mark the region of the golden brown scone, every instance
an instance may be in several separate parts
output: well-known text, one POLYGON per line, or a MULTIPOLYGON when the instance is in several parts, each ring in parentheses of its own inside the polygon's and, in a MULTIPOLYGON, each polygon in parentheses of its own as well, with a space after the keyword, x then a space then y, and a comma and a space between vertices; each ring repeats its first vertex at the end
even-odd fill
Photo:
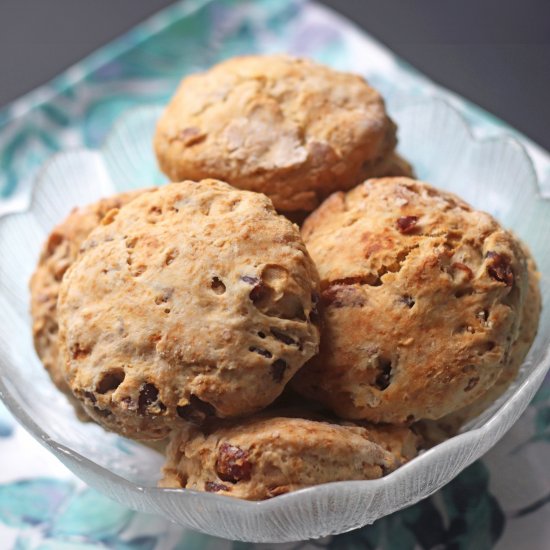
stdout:
POLYGON ((78 401, 74 397, 63 377, 63 370, 58 361, 58 338, 57 301, 60 283, 66 271, 76 258, 82 243, 93 229, 97 226, 106 213, 115 208, 119 208, 140 194, 142 190, 120 194, 106 198, 87 206, 73 209, 67 218, 53 229, 43 246, 37 267, 30 280, 32 328, 35 349, 44 366, 55 384, 69 399, 74 406, 77 414, 83 420, 89 419, 78 401))
POLYGON ((84 242, 79 256, 62 281, 58 305, 61 344, 66 364, 65 378, 92 418, 107 428, 132 438, 157 439, 165 437, 177 418, 200 421, 206 416, 230 417, 254 412, 274 401, 290 378, 318 349, 319 331, 315 324, 318 275, 295 226, 274 211, 271 201, 264 195, 238 190, 214 179, 195 182, 174 183, 138 197, 118 211, 112 211, 84 242))
POLYGON ((206 72, 185 77, 158 123, 154 144, 159 164, 163 172, 173 181, 210 177, 222 179, 237 187, 267 194, 279 211, 312 210, 333 191, 348 189, 372 175, 382 175, 380 169, 386 167, 393 173, 399 163, 387 160, 393 153, 396 143, 396 127, 386 113, 383 99, 361 76, 340 72, 307 60, 281 55, 239 57, 222 62, 206 72))
POLYGON ((539 282, 540 275, 537 271, 536 265, 527 247, 522 247, 527 258, 528 270, 528 288, 522 311, 519 333, 517 338, 512 345, 508 361, 502 370, 494 385, 485 393, 471 404, 436 421, 426 421, 422 422, 421 430, 427 439, 433 444, 437 443, 456 434, 462 425, 478 416, 499 398, 516 378, 520 369, 537 333, 542 305, 539 282))
POLYGON ((387 474, 415 456, 417 452, 418 439, 408 428, 393 426, 353 426, 303 418, 259 415, 239 422, 222 423, 206 432, 187 426, 173 433, 168 447, 166 464, 163 469, 164 476, 159 485, 163 487, 182 488, 211 492, 252 500, 262 500, 310 486, 333 481, 375 479, 387 474))
POLYGON ((491 216, 473 209, 456 196, 407 178, 387 178, 367 181, 350 192, 334 194, 306 220, 302 232, 307 247, 319 270, 325 321, 320 353, 299 372, 293 382, 294 388, 305 395, 320 400, 344 418, 397 423, 427 418, 438 419, 474 401, 492 386, 507 363, 511 345, 517 337, 527 286, 526 260, 518 241, 491 216))

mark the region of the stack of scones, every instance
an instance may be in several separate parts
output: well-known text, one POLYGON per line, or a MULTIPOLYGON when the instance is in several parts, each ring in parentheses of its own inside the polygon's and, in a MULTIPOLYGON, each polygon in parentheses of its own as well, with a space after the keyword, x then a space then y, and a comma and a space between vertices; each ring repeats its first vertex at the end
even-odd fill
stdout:
POLYGON ((458 197, 414 179, 411 166, 396 153, 397 127, 387 114, 382 97, 360 76, 339 72, 310 61, 283 56, 253 56, 230 59, 203 73, 186 76, 158 122, 154 145, 160 168, 174 184, 116 195, 74 211, 50 233, 30 283, 34 341, 37 353, 55 384, 72 401, 79 418, 147 444, 167 442, 161 486, 205 491, 257 501, 329 481, 377 479, 393 471, 434 441, 433 432, 447 438, 497 399, 514 379, 537 332, 541 303, 535 264, 526 247, 490 215, 476 210, 458 197))

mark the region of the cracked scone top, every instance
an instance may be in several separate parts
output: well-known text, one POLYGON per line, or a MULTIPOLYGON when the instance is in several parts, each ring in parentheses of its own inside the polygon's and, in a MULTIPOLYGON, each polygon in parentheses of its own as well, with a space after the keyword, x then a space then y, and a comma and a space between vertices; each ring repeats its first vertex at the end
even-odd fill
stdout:
POLYGON ((211 177, 222 179, 237 187, 265 193, 271 198, 276 208, 283 211, 311 211, 333 191, 348 189, 372 175, 402 175, 411 169, 402 161, 387 161, 394 156, 396 127, 386 113, 383 99, 361 76, 340 72, 307 60, 280 55, 239 57, 223 62, 203 73, 190 75, 184 79, 159 121, 154 144, 161 170, 173 181, 211 177))
POLYGON ((79 416, 83 419, 87 417, 80 404, 73 396, 64 378, 63 367, 59 362, 58 339, 57 302, 61 281, 66 271, 77 257, 81 245, 88 235, 100 222, 107 212, 114 208, 119 208, 143 191, 135 191, 120 194, 99 200, 95 203, 79 208, 73 209, 66 219, 54 228, 45 242, 35 271, 30 281, 32 328, 35 349, 44 366, 55 384, 69 398, 79 416))
POLYGON ((363 426, 345 425, 318 419, 273 414, 255 416, 236 422, 226 422, 203 431, 188 425, 172 433, 160 486, 212 492, 252 500, 262 500, 310 486, 333 481, 376 479, 392 471, 415 456, 419 441, 408 428, 396 426, 363 426))
POLYGON ((263 195, 237 190, 220 181, 177 182, 144 194, 118 211, 111 211, 83 244, 81 255, 63 278, 58 305, 61 344, 66 362, 65 376, 73 392, 83 403, 88 413, 101 424, 124 435, 144 439, 163 438, 178 419, 200 422, 207 416, 229 417, 254 412, 268 405, 280 394, 290 377, 318 350, 319 332, 315 325, 318 276, 296 226, 275 212, 270 200, 263 195))
POLYGON ((488 214, 473 209, 457 197, 420 182, 405 178, 387 178, 368 181, 347 193, 334 194, 306 220, 302 234, 320 275, 325 324, 323 330, 320 353, 301 370, 292 382, 296 390, 329 406, 342 417, 387 422, 409 422, 421 418, 437 419, 474 401, 492 386, 508 362, 511 345, 517 338, 528 282, 526 260, 519 242, 488 214))

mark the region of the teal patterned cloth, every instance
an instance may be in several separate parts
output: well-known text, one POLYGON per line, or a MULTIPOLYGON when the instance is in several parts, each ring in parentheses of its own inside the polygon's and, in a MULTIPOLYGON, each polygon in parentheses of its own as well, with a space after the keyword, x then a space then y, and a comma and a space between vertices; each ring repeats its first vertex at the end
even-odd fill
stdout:
MULTIPOLYGON (((167 101, 182 76, 234 55, 255 52, 285 51, 314 58, 337 67, 362 73, 385 95, 390 112, 407 96, 442 95, 464 114, 479 137, 511 132, 525 144, 536 166, 544 195, 550 192, 550 155, 487 113, 429 81, 340 16, 307 0, 189 0, 177 3, 72 68, 59 77, 0 112, 0 214, 26 207, 34 175, 43 162, 57 151, 77 147, 98 147, 120 113, 132 106, 167 101)), ((550 383, 548 379, 525 414, 507 436, 482 460, 472 465, 434 496, 355 532, 311 542, 276 545, 256 545, 226 541, 188 531, 159 518, 125 509, 85 486, 18 426, 0 404, 0 548, 53 550, 102 548, 125 549, 242 549, 255 547, 357 549, 480 549, 496 547, 506 549, 539 550, 550 548, 550 383)))

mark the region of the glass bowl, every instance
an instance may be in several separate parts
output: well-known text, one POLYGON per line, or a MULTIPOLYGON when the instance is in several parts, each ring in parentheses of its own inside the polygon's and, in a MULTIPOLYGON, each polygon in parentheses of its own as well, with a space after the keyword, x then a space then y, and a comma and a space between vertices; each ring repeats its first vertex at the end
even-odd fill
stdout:
POLYGON ((550 365, 549 343, 550 335, 550 204, 541 198, 533 165, 521 143, 506 136, 478 142, 460 115, 444 101, 435 99, 404 105, 392 113, 399 126, 400 152, 414 164, 419 178, 456 193, 477 207, 491 213, 529 244, 542 274, 543 311, 539 334, 515 382, 501 399, 463 429, 461 434, 427 451, 388 476, 378 480, 328 483, 260 502, 250 502, 213 494, 156 488, 163 457, 146 447, 105 431, 95 424, 80 424, 65 398, 54 388, 33 351, 30 323, 28 281, 47 233, 76 205, 89 203, 112 192, 163 183, 152 152, 151 141, 160 106, 141 107, 128 112, 115 126, 101 150, 77 150, 60 153, 48 161, 35 181, 33 199, 27 211, 0 218, 0 396, 20 423, 82 480, 113 499, 136 510, 161 515, 185 527, 231 539, 260 542, 280 542, 301 540, 353 530, 429 496, 490 449, 516 421, 538 388, 550 365))

